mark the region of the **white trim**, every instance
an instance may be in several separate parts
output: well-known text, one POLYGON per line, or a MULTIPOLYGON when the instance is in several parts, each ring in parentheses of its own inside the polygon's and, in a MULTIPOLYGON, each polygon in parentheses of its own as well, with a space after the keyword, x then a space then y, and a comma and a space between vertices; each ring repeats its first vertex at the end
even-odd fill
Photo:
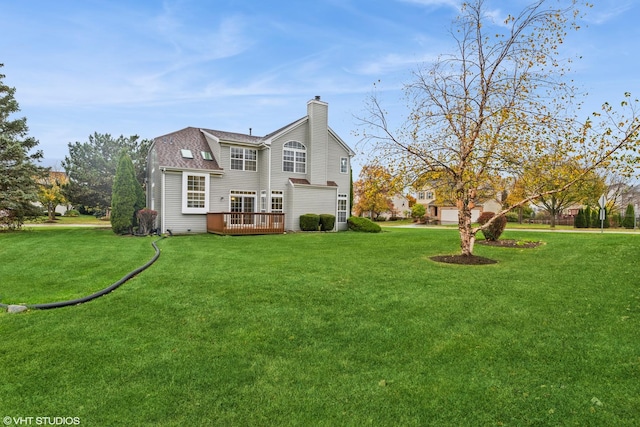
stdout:
POLYGON ((182 214, 203 214, 207 213, 209 209, 210 200, 210 177, 208 173, 194 173, 185 171, 182 175, 182 193, 181 197, 182 201, 182 214), (204 178, 204 207, 187 207, 188 179, 190 176, 195 177, 200 177, 204 178))
POLYGON ((283 173, 292 173, 297 174, 306 175, 308 170, 309 150, 306 144, 296 140, 287 140, 282 146, 282 161, 281 165, 283 173), (292 171, 285 170, 284 166, 285 160, 285 151, 290 151, 293 155, 293 160, 287 160, 287 162, 292 163, 293 167, 292 171), (297 161, 297 153, 304 153, 304 163, 297 161), (305 148, 301 149, 302 148, 285 147, 290 143, 295 143, 305 148), (304 164, 304 171, 300 172, 296 170, 298 164, 304 164))
MULTIPOLYGON (((233 197, 252 198, 253 200, 253 212, 260 212, 260 208, 261 207, 257 206, 258 202, 257 192, 249 190, 246 191, 242 190, 230 190, 228 198, 229 202, 228 207, 229 207, 228 212, 234 212, 231 205, 233 197)), ((243 204, 244 207, 244 201, 243 204)))
POLYGON ((342 157, 341 155, 340 160, 340 164, 339 166, 341 175, 342 174, 348 174, 349 172, 349 158, 347 157, 342 157), (342 169, 343 159, 345 162, 345 169, 346 169, 343 173, 342 169))
POLYGON ((230 146, 229 151, 229 169, 235 171, 254 172, 258 172, 258 150, 255 148, 251 148, 234 146, 230 146), (234 157, 232 156, 232 152, 234 148, 239 149, 237 150, 242 150, 242 158, 234 157), (233 168, 233 164, 234 160, 242 160, 242 168, 240 169, 233 168), (253 151, 255 155, 255 160, 247 159, 247 150, 253 151), (254 162, 255 166, 255 170, 247 169, 247 161, 254 162))
POLYGON ((346 223, 348 219, 349 195, 346 193, 339 193, 337 194, 336 215, 336 224, 339 224, 338 223, 342 224, 346 223), (341 210, 339 209, 339 205, 342 200, 346 201, 345 202, 345 210, 341 210), (345 220, 340 222, 339 217, 340 212, 345 212, 345 220))

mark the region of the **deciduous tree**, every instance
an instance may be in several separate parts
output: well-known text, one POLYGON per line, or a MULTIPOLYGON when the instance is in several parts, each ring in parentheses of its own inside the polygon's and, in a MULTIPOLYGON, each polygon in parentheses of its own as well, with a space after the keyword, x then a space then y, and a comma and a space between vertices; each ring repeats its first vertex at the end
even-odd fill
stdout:
POLYGON ((33 203, 38 201, 37 195, 38 189, 36 180, 45 176, 47 169, 37 164, 43 156, 41 151, 31 151, 40 143, 34 138, 28 136, 28 129, 25 118, 11 118, 12 115, 20 111, 18 103, 14 98, 15 88, 10 87, 3 82, 5 75, 0 73, 0 228, 20 228, 26 218, 37 216, 42 212, 33 203))
POLYGON ((387 169, 378 165, 365 165, 360 172, 360 179, 354 183, 354 190, 356 201, 354 208, 356 215, 361 215, 368 212, 372 220, 377 217, 382 213, 390 211, 393 207, 392 198, 397 189, 397 182, 387 169))
POLYGON ((62 190, 63 186, 67 184, 68 180, 63 172, 58 172, 51 171, 47 175, 37 181, 39 185, 38 198, 39 202, 47 209, 48 217, 50 221, 55 219, 55 211, 58 205, 66 204, 67 202, 62 190))
MULTIPOLYGON (((495 187, 497 177, 518 174, 524 166, 553 151, 563 152, 569 158, 578 159, 584 174, 601 167, 617 167, 631 173, 640 123, 628 93, 622 107, 632 115, 624 119, 610 104, 605 104, 603 111, 581 124, 577 119, 573 108, 574 90, 566 80, 568 64, 559 51, 569 28, 577 28, 580 13, 576 10, 576 1, 558 2, 538 0, 499 23, 494 22, 483 0, 464 2, 453 28, 454 54, 442 56, 431 65, 416 69, 413 81, 405 87, 410 109, 407 120, 398 130, 389 127, 390 120, 378 95, 374 93, 367 102, 368 116, 361 118, 365 141, 370 141, 380 163, 389 165, 390 173, 415 179, 431 175, 436 182, 446 176, 452 187, 459 218, 458 226, 462 255, 472 255, 476 232, 491 226, 492 220, 479 227, 472 226, 471 211, 477 202, 480 190, 493 189, 495 195, 503 189, 495 187)), ((494 218, 541 197, 564 191, 583 178, 579 174, 555 188, 527 196, 496 213, 494 218)))
POLYGON ((516 201, 540 194, 533 202, 549 214, 551 221, 551 228, 555 227, 557 217, 566 209, 574 205, 590 205, 595 204, 598 198, 605 190, 606 186, 603 178, 592 170, 584 170, 578 160, 565 158, 566 153, 558 152, 539 156, 534 163, 527 163, 517 180, 517 185, 510 194, 510 201, 516 201), (574 180, 575 184, 561 191, 555 191, 574 180))

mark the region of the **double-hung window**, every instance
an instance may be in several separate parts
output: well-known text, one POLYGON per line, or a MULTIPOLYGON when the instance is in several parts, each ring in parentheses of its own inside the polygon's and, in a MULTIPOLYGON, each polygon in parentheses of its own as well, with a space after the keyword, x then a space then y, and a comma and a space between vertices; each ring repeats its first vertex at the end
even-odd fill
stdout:
POLYGON ((338 203, 337 210, 337 222, 342 223, 347 222, 348 204, 348 194, 338 194, 338 198, 337 203, 338 203))
POLYGON ((192 214, 207 213, 209 204, 209 178, 207 174, 192 173, 184 172, 182 178, 182 213, 192 214))
POLYGON ((283 172, 306 173, 306 149, 305 145, 297 141, 289 141, 283 145, 283 172))
POLYGON ((346 157, 341 157, 340 160, 340 173, 342 173, 346 174, 348 171, 348 158, 346 157))
POLYGON ((253 149, 244 148, 236 147, 230 147, 231 166, 231 170, 257 171, 257 150, 253 149))

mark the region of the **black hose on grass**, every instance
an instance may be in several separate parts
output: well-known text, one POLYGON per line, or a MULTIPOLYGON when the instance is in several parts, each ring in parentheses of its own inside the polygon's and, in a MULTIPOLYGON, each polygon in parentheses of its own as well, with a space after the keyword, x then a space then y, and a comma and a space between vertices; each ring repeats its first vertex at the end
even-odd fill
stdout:
MULTIPOLYGON (((57 302, 49 303, 25 305, 26 304, 19 304, 31 309, 50 309, 64 307, 84 303, 92 300, 109 293, 117 288, 133 277, 146 269, 154 263, 160 257, 160 251, 155 242, 162 240, 164 236, 159 239, 151 243, 155 251, 155 255, 144 265, 132 271, 116 282, 108 287, 93 294, 77 299, 57 302)), ((0 307, 8 308, 7 304, 0 303, 0 307)))

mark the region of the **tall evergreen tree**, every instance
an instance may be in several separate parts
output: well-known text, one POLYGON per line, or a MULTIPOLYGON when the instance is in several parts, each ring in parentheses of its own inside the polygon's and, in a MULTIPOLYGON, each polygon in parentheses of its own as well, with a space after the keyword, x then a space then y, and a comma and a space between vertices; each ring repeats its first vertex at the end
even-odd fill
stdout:
POLYGON ((121 136, 114 138, 109 134, 95 133, 89 136, 88 142, 77 142, 68 144, 69 154, 62 163, 69 178, 69 183, 65 188, 65 195, 72 204, 83 207, 88 210, 101 210, 111 206, 112 188, 121 150, 125 150, 130 156, 133 163, 136 177, 139 183, 143 184, 146 173, 146 158, 151 141, 145 139, 141 141, 137 135, 127 137, 121 136))
POLYGON ((622 225, 624 228, 631 229, 634 227, 634 218, 635 216, 634 207, 632 204, 628 204, 626 208, 625 215, 622 221, 622 225))
POLYGON ((141 191, 140 186, 135 176, 135 172, 131 158, 123 149, 120 156, 113 184, 111 222, 113 232, 117 234, 124 234, 131 233, 134 225, 134 218, 140 198, 139 195, 141 191))
POLYGON ((584 209, 580 208, 574 220, 574 227, 577 228, 586 228, 587 224, 584 209))
POLYGON ((41 210, 35 207, 33 202, 37 202, 38 186, 36 180, 45 176, 47 169, 36 164, 43 156, 41 151, 30 152, 40 143, 35 139, 28 136, 28 128, 26 122, 26 118, 10 119, 11 115, 20 111, 18 103, 14 98, 15 89, 4 84, 5 75, 0 73, 0 228, 20 228, 26 218, 33 217, 40 214, 41 210))

